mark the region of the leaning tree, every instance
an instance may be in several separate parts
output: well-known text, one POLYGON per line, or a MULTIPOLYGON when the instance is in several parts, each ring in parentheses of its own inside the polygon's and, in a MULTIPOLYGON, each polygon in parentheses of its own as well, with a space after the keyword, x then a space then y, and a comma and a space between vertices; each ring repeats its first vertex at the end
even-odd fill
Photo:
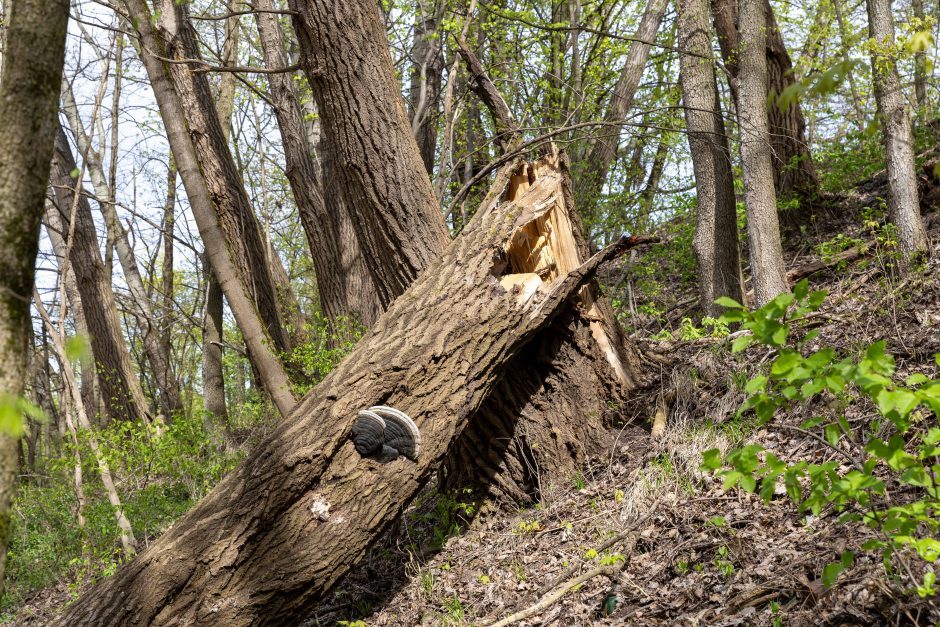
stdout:
POLYGON ((444 463, 452 480, 482 483, 523 499, 533 496, 535 467, 545 476, 573 469, 605 442, 604 415, 637 380, 637 359, 590 280, 598 265, 624 249, 626 241, 589 258, 575 213, 566 160, 555 152, 535 163, 520 161, 500 171, 490 194, 462 233, 450 242, 401 100, 376 3, 365 0, 337 3, 298 0, 291 5, 304 71, 310 81, 359 243, 387 308, 351 354, 306 396, 259 448, 186 516, 116 576, 97 585, 67 611, 62 624, 205 622, 224 624, 275 623, 300 616, 350 570, 444 463), (390 405, 411 415, 420 428, 423 444, 415 462, 403 458, 387 463, 360 457, 349 438, 358 411, 374 405, 390 405))

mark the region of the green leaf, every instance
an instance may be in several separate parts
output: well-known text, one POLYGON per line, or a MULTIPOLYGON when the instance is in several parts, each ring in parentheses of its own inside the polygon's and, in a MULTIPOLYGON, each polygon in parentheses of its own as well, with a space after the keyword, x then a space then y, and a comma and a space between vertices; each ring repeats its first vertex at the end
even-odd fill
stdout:
POLYGON ((720 450, 715 448, 704 451, 703 456, 703 462, 700 468, 705 471, 714 471, 722 467, 722 462, 720 450))
POLYGON ((829 588, 833 585, 840 574, 845 570, 854 564, 854 553, 851 551, 844 551, 841 556, 840 561, 828 564, 824 569, 822 575, 822 580, 825 587, 829 588))
POLYGON ((745 386, 745 392, 749 394, 754 394, 765 389, 767 381, 767 377, 761 376, 755 376, 749 380, 745 386))
POLYGON ((806 296, 808 292, 808 279, 804 278, 795 285, 793 289, 793 295, 797 300, 802 301, 806 296))
POLYGON ((731 309, 744 309, 743 305, 732 299, 730 297, 722 296, 715 300, 715 304, 724 307, 731 309))
POLYGON ((20 398, 14 395, 4 394, 0 399, 0 433, 16 437, 19 437, 23 432, 23 415, 20 409, 20 398))
POLYGON ((911 386, 916 386, 926 382, 930 379, 927 376, 921 373, 915 373, 906 378, 906 385, 911 386))
POLYGON ((72 363, 86 359, 90 354, 90 347, 87 336, 83 334, 79 334, 74 336, 67 338, 65 342, 65 355, 67 360, 72 363))
POLYGON ((732 344, 732 353, 737 353, 742 351, 751 345, 756 339, 751 335, 744 335, 735 339, 732 344))

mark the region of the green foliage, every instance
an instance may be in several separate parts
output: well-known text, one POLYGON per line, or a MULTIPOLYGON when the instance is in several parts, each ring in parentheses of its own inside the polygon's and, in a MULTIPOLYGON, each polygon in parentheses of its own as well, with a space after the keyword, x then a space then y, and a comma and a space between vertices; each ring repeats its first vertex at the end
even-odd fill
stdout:
MULTIPOLYGON (((829 506, 842 513, 842 521, 862 522, 877 532, 877 539, 866 542, 861 549, 880 551, 886 563, 901 551, 933 564, 940 555, 940 439, 940 429, 933 425, 940 412, 940 381, 918 373, 907 378, 903 386, 894 380, 895 364, 883 340, 872 344, 857 356, 841 357, 834 348, 805 349, 816 333, 810 332, 796 340, 792 339, 803 318, 820 307, 826 294, 809 291, 804 280, 789 294, 783 294, 754 312, 727 298, 718 302, 729 309, 722 319, 739 323, 752 334, 735 339, 732 350, 737 353, 755 341, 778 352, 767 373, 752 377, 746 385, 747 397, 739 412, 754 412, 761 422, 770 421, 778 410, 810 405, 812 401, 833 397, 848 403, 870 403, 878 414, 863 446, 866 458, 858 460, 838 446, 844 437, 856 444, 859 433, 851 428, 843 412, 834 418, 819 416, 806 421, 799 428, 820 432, 819 436, 848 460, 851 470, 843 471, 838 460, 815 464, 804 461, 789 464, 756 443, 731 450, 724 460, 716 448, 705 453, 702 467, 723 477, 725 490, 737 486, 770 501, 781 482, 787 494, 799 507, 816 515, 829 506), (887 486, 894 484, 906 491, 903 505, 889 498, 887 486)), ((853 564, 854 553, 848 551, 824 569, 823 579, 827 586, 853 564)), ((935 574, 928 569, 922 582, 916 582, 920 596, 934 595, 935 574)))
POLYGON ((303 385, 295 386, 295 394, 303 395, 319 382, 350 352, 361 337, 365 329, 356 319, 344 318, 332 323, 318 312, 310 318, 306 329, 307 341, 293 349, 284 359, 288 367, 302 373, 303 385))
MULTIPOLYGON (((14 505, 6 584, 0 607, 9 607, 21 601, 28 592, 66 578, 80 583, 85 577, 98 578, 112 573, 121 561, 120 532, 116 525, 113 509, 100 482, 94 455, 88 446, 88 432, 79 431, 79 441, 85 497, 85 527, 83 532, 76 523, 77 504, 73 488, 74 448, 66 441, 59 453, 48 458, 36 472, 41 479, 22 481, 14 505)), ((96 434, 122 496, 125 512, 139 539, 152 537, 162 532, 191 507, 239 461, 241 452, 220 450, 209 433, 201 416, 178 416, 158 438, 152 428, 138 423, 116 422, 96 434)))

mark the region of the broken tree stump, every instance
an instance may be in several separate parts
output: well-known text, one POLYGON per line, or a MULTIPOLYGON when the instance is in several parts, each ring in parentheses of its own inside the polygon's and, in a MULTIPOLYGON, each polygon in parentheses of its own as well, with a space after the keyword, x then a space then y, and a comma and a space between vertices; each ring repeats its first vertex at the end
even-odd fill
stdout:
POLYGON ((441 464, 474 415, 504 375, 505 366, 579 294, 601 264, 641 241, 628 237, 563 273, 558 263, 533 290, 502 285, 503 276, 516 273, 509 254, 514 240, 532 223, 568 210, 564 202, 564 176, 555 157, 537 163, 525 189, 506 201, 514 169, 499 173, 495 187, 469 226, 390 308, 335 370, 300 402, 295 410, 246 460, 151 546, 111 578, 97 584, 67 609, 59 624, 222 624, 226 625, 279 624, 302 617, 361 558, 367 548, 385 532, 441 464), (421 429, 422 446, 416 462, 401 457, 386 464, 358 455, 349 436, 358 411, 374 405, 392 406, 410 415, 421 429))

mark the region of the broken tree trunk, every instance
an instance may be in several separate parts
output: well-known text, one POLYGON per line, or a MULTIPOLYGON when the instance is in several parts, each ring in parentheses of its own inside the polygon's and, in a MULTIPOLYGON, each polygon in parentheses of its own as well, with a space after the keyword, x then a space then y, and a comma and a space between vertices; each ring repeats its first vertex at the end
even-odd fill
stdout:
POLYGON ((382 316, 353 351, 256 450, 253 456, 223 480, 200 504, 114 577, 99 584, 68 609, 59 624, 279 624, 302 617, 363 555, 388 528, 439 467, 474 415, 505 374, 504 369, 557 314, 565 311, 602 262, 624 251, 632 242, 625 239, 564 274, 519 265, 517 244, 534 225, 551 222, 562 228, 568 219, 562 171, 555 159, 547 159, 519 177, 506 169, 470 225, 382 316), (416 463, 401 458, 386 464, 359 457, 348 437, 358 410, 380 404, 393 406, 412 416, 421 429, 422 448, 416 463))

